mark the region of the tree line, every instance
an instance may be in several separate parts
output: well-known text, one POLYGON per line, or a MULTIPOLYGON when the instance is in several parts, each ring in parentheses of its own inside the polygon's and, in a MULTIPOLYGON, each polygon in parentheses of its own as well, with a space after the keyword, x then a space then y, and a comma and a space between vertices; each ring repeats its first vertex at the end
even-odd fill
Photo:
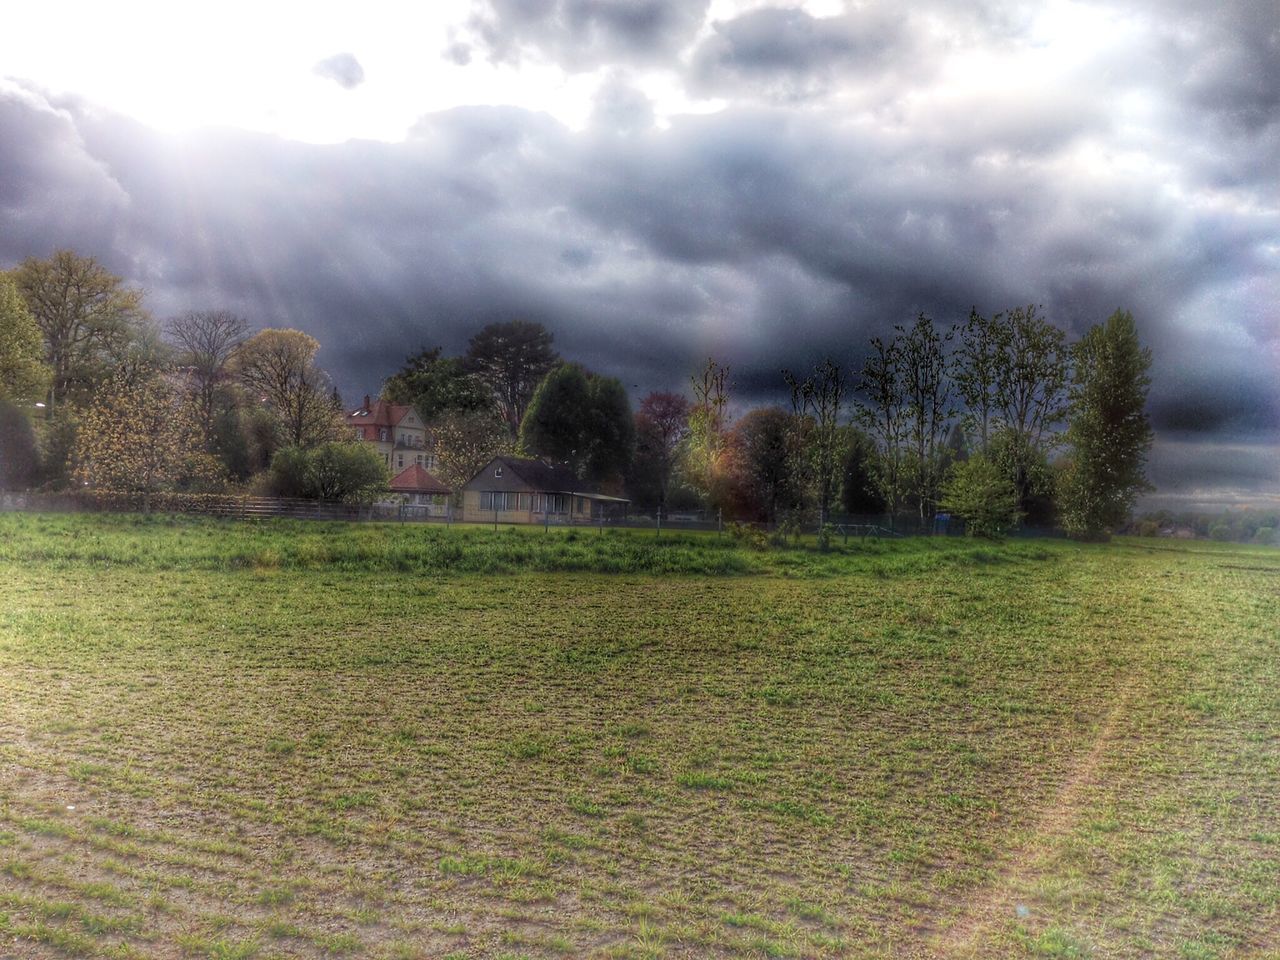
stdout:
POLYGON ((528 320, 491 324, 475 336, 463 356, 447 358, 439 347, 417 352, 383 387, 386 400, 414 405, 434 435, 440 477, 457 489, 494 455, 513 452, 562 463, 605 492, 628 495, 640 509, 718 511, 727 518, 797 525, 827 522, 836 511, 930 520, 941 510, 963 517, 970 530, 995 535, 1021 520, 1040 525, 1060 524, 1076 536, 1098 537, 1122 525, 1146 483, 1143 464, 1153 436, 1145 412, 1150 353, 1141 346, 1132 315, 1120 310, 1073 344, 1032 305, 985 317, 974 309, 963 323, 943 327, 924 315, 871 342, 866 358, 856 371, 827 356, 806 371, 781 370, 790 404, 755 407, 733 418, 730 369, 711 358, 691 376, 688 392, 654 391, 641 398, 633 414, 623 384, 557 355, 550 331, 528 320))
MULTIPOLYGON (((731 370, 712 358, 697 369, 686 392, 651 391, 633 409, 623 383, 560 356, 546 327, 524 319, 492 323, 477 332, 458 357, 432 346, 413 353, 381 387, 383 400, 414 406, 428 428, 438 476, 456 491, 496 454, 519 453, 565 464, 589 485, 630 498, 642 510, 719 510, 724 517, 781 524, 827 523, 835 512, 929 520, 942 511, 963 517, 972 530, 996 534, 1017 521, 1060 524, 1075 535, 1099 536, 1123 523, 1144 483, 1143 465, 1152 434, 1144 410, 1150 360, 1129 313, 1118 311, 1073 344, 1032 305, 944 326, 924 316, 870 342, 857 368, 826 356, 807 370, 779 372, 790 402, 733 413, 731 370)), ((230 311, 190 312, 155 324, 138 292, 90 258, 61 250, 46 260, 30 258, 0 278, 0 482, 12 487, 86 485, 110 489, 215 491, 240 485, 288 495, 369 498, 387 487, 386 465, 365 445, 352 442, 339 396, 316 358, 320 344, 301 330, 257 330, 230 311)))
POLYGON ((317 458, 304 483, 325 487, 325 470, 337 458, 355 489, 371 490, 386 486, 381 461, 350 444, 340 400, 326 372, 315 361, 321 344, 302 331, 269 328, 252 333, 246 320, 226 310, 188 312, 157 324, 144 307, 142 291, 129 287, 96 260, 64 249, 45 259, 29 258, 0 279, 0 487, 61 489, 79 487, 146 493, 163 491, 214 492, 251 484, 265 490, 302 483, 295 470, 298 450, 317 458))

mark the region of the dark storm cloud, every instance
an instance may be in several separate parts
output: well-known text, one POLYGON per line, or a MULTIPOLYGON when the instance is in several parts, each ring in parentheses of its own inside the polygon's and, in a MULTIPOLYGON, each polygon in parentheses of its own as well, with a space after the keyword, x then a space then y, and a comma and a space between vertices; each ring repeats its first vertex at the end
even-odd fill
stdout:
POLYGON ((345 89, 350 90, 360 85, 365 79, 364 69, 355 56, 348 52, 342 52, 321 60, 314 65, 313 72, 318 75, 334 81, 345 89))
POLYGON ((518 62, 527 55, 555 62, 572 71, 590 69, 603 63, 657 63, 667 61, 691 41, 704 20, 709 0, 482 0, 468 23, 478 42, 494 61, 518 62))
MULTIPOLYGON (((1132 311, 1155 358, 1150 410, 1161 439, 1155 454, 1162 487, 1183 469, 1198 496, 1204 484, 1227 484, 1187 451, 1208 442, 1248 450, 1220 460, 1246 493, 1269 482, 1256 466, 1280 435, 1280 251, 1280 217, 1274 201, 1276 122, 1267 121, 1269 66, 1258 61, 1259 37, 1238 37, 1187 8, 1181 31, 1136 2, 1125 8, 1150 42, 1082 66, 1074 83, 1041 88, 1032 79, 983 96, 948 90, 912 98, 906 50, 985 37, 1016 46, 1025 27, 1015 4, 975 8, 938 35, 899 30, 869 7, 820 22, 804 13, 757 12, 717 26, 686 67, 715 85, 737 76, 755 93, 715 114, 674 116, 665 128, 624 64, 606 70, 586 130, 572 131, 544 114, 504 107, 464 107, 425 116, 404 142, 309 145, 225 130, 172 139, 74 100, 52 100, 21 86, 0 87, 0 266, 65 245, 97 254, 146 290, 155 313, 226 306, 262 325, 301 326, 323 341, 323 357, 348 397, 370 392, 412 351, 425 344, 457 351, 487 321, 522 317, 546 323, 563 353, 624 380, 634 391, 685 386, 692 366, 709 354, 731 364, 739 403, 781 400, 779 367, 804 368, 827 353, 856 368, 870 338, 925 312, 943 323, 1034 302, 1074 337, 1121 306, 1132 311), (854 115, 814 94, 799 111, 779 101, 780 78, 807 95, 829 83, 880 83, 887 74, 901 79, 882 113, 854 115), (1244 90, 1205 67, 1185 81, 1164 58, 1175 40, 1188 63, 1255 64, 1263 83, 1244 90), (1157 104, 1136 117, 1116 112, 1127 92, 1157 104)), ((488 51, 506 58, 529 50, 582 67, 632 43, 627 59, 671 55, 691 38, 677 5, 649 4, 648 19, 627 20, 614 4, 493 4, 488 51)), ((1264 24, 1240 6, 1239 21, 1265 35, 1264 24)))
POLYGON ((802 366, 826 351, 856 364, 868 336, 923 311, 949 323, 974 305, 987 312, 1034 300, 1076 334, 1122 305, 1134 310, 1158 361, 1152 408, 1163 425, 1211 430, 1228 423, 1268 429, 1277 421, 1266 374, 1267 322, 1237 324, 1234 342, 1179 315, 1180 305, 1233 270, 1260 241, 1258 229, 1227 228, 1216 215, 1192 216, 1140 177, 1065 179, 1053 168, 986 165, 961 151, 893 140, 776 110, 736 110, 677 121, 666 131, 617 120, 645 115, 641 100, 622 82, 602 95, 600 124, 577 135, 544 116, 512 108, 466 108, 430 115, 404 144, 303 145, 265 136, 219 132, 172 142, 101 111, 53 107, 28 92, 3 100, 4 117, 22 138, 6 137, 5 196, 23 200, 25 231, 6 233, 0 254, 10 261, 63 243, 85 247, 75 210, 99 211, 98 250, 147 289, 160 313, 204 305, 232 305, 260 323, 303 326, 318 335, 345 390, 363 393, 423 341, 458 349, 476 326, 516 314, 547 322, 569 353, 646 386, 677 385, 694 358, 711 351, 735 364, 742 393, 766 397, 780 366, 802 366), (1196 421, 1183 409, 1191 377, 1197 378, 1196 421), (1232 370, 1231 386, 1218 384, 1217 370, 1232 370))

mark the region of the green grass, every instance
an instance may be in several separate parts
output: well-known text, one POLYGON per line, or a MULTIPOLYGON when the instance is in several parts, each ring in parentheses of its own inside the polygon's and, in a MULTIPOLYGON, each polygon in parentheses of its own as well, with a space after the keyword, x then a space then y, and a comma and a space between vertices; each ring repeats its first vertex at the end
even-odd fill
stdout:
POLYGON ((714 536, 294 523, 243 524, 162 518, 0 515, 0 955, 212 957, 844 957, 1251 957, 1277 949, 1280 895, 1280 552, 1221 544, 890 541, 754 553, 714 536))

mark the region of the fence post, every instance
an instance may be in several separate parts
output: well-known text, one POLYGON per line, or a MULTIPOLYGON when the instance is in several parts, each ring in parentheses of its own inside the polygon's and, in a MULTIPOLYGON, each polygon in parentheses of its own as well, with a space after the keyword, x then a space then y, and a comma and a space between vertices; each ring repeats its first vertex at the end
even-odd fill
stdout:
POLYGON ((655 536, 660 536, 661 530, 662 509, 660 505, 656 512, 656 532, 655 536))
POLYGON ((718 508, 717 513, 717 527, 718 537, 722 538, 723 530, 723 523, 722 508, 718 508))

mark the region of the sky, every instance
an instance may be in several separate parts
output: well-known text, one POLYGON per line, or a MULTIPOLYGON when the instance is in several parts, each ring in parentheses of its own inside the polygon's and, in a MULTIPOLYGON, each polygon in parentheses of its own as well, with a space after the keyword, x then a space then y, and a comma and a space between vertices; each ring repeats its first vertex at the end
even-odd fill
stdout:
POLYGON ((623 380, 636 400, 650 389, 679 389, 707 355, 728 363, 740 405, 781 399, 780 367, 804 368, 827 354, 857 368, 869 340, 924 312, 944 324, 1033 302, 1074 338, 1118 308, 1130 310, 1154 358, 1149 409, 1156 432, 1148 506, 1280 506, 1280 6, 1272 0, 1102 0, 1098 2, 674 0, 483 0, 429 3, 30 3, 8 11, 0 42, 0 269, 65 246, 96 257, 145 293, 158 320, 191 309, 234 309, 256 326, 296 326, 322 341, 321 360, 353 403, 424 345, 459 352, 484 323, 521 317, 545 323, 563 354, 623 380))

